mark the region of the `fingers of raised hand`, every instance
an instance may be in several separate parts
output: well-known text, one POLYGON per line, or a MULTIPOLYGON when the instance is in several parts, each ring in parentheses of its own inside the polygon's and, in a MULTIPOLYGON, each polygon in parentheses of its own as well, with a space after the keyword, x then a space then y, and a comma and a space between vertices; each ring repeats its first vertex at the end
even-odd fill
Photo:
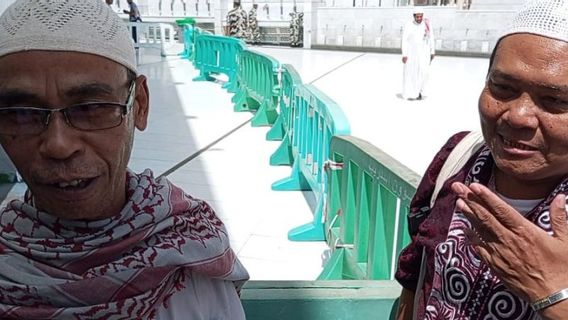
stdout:
POLYGON ((568 229, 566 207, 566 196, 562 194, 558 194, 554 199, 551 204, 550 209, 550 214, 551 226, 554 232, 554 236, 565 239, 568 238, 568 229))
POLYGON ((468 206, 461 208, 458 202, 458 207, 470 221, 478 231, 492 233, 499 236, 510 231, 526 232, 527 229, 535 227, 521 215, 490 190, 480 184, 472 183, 469 187, 459 183, 453 183, 452 188, 463 202, 468 206))
MULTIPOLYGON (((456 202, 456 208, 466 216, 478 234, 486 241, 494 241, 500 238, 501 235, 506 232, 505 228, 498 222, 490 211, 489 211, 478 197, 470 191, 463 190, 458 192, 459 197, 456 202)), ((456 188, 465 188, 469 190, 470 189, 463 185, 461 186, 456 186, 456 188)))
POLYGON ((477 183, 473 183, 469 186, 472 191, 481 201, 484 206, 498 221, 501 224, 508 229, 513 230, 518 227, 525 227, 530 223, 514 209, 493 192, 483 185, 477 183))

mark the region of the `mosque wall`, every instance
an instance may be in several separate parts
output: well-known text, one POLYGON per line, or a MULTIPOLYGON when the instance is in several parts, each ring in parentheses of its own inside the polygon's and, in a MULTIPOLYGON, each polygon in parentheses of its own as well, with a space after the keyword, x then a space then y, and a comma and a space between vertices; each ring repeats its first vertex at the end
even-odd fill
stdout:
MULTIPOLYGON (((316 29, 312 33, 312 42, 314 47, 333 47, 364 48, 399 52, 401 40, 404 25, 412 19, 412 11, 408 8, 343 8, 323 7, 318 9, 316 29)), ((488 55, 492 50, 500 33, 505 26, 504 21, 511 20, 514 10, 460 10, 450 7, 426 7, 424 16, 430 20, 436 40, 436 49, 442 51, 478 55, 488 55)))
POLYGON ((519 10, 526 1, 527 0, 473 0, 470 8, 473 10, 519 10))

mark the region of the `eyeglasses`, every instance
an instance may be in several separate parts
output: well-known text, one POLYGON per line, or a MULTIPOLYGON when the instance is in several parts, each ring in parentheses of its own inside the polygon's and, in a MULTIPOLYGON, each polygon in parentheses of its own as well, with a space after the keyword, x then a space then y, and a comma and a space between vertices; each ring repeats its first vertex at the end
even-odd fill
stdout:
POLYGON ((127 101, 123 104, 112 102, 88 102, 57 109, 30 107, 10 107, 0 108, 0 134, 16 136, 21 135, 34 135, 39 134, 45 130, 49 124, 52 114, 58 112, 62 113, 67 124, 76 129, 84 131, 93 131, 109 129, 119 126, 122 122, 124 117, 132 110, 134 104, 135 90, 135 80, 130 85, 127 101))

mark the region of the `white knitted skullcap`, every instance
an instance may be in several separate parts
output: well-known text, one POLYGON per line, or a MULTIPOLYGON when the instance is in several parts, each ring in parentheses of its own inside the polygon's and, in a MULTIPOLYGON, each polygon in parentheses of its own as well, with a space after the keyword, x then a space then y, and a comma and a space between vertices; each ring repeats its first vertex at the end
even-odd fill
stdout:
POLYGON ((508 28, 500 38, 513 34, 520 33, 530 33, 568 42, 568 0, 528 0, 524 6, 515 16, 508 28))
POLYGON ((415 6, 414 8, 413 6, 413 15, 416 14, 424 14, 424 10, 423 7, 419 6, 415 6))
POLYGON ((17 52, 36 50, 81 52, 101 56, 114 61, 137 73, 135 53, 130 33, 118 15, 111 10, 109 6, 101 0, 16 0, 0 17, 0 57, 17 52))

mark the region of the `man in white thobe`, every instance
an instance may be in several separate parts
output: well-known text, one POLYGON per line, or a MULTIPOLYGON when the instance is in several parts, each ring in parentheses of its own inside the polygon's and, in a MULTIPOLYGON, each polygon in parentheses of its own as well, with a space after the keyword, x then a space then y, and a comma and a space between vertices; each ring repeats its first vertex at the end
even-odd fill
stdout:
POLYGON ((402 61, 404 65, 403 84, 403 90, 402 95, 405 99, 412 100, 421 100, 424 87, 428 76, 430 65, 435 53, 433 30, 429 20, 424 18, 423 11, 419 8, 415 8, 413 15, 414 19, 405 26, 402 39, 402 61))

